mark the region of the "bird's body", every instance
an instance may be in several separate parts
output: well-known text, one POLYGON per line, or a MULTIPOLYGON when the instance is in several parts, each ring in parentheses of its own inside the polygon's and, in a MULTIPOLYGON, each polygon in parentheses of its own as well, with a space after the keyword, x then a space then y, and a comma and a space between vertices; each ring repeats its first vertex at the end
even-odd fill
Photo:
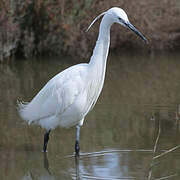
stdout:
MULTIPOLYGON (((51 79, 33 99, 28 104, 19 103, 19 110, 20 116, 30 124, 31 123, 39 124, 43 128, 47 129, 47 133, 58 126, 66 127, 70 127, 75 125, 82 126, 85 117, 90 110, 94 107, 103 87, 106 69, 106 65, 110 42, 110 28, 113 23, 118 23, 124 25, 131 25, 128 20, 127 16, 123 10, 119 8, 112 8, 105 13, 101 14, 98 18, 103 15, 104 16, 101 22, 100 27, 98 39, 89 63, 85 64, 81 64, 75 65, 61 72, 51 79), (119 22, 115 16, 119 16, 124 18, 122 23, 119 18, 119 22)), ((135 27, 128 27, 132 30, 135 31, 138 35, 143 37, 142 34, 137 33, 135 27)), ((79 131, 77 127, 77 135, 75 140, 79 142, 79 131)), ((95 22, 94 20, 90 26, 95 22)), ((49 132, 47 137, 49 138, 49 132)))
POLYGON ((70 127, 76 124, 83 119, 83 115, 82 110, 86 108, 83 102, 85 98, 84 83, 86 78, 86 74, 87 64, 80 64, 71 67, 65 70, 58 74, 49 81, 33 99, 31 102, 26 105, 22 104, 22 108, 20 110, 21 115, 23 119, 27 120, 29 124, 33 122, 33 123, 38 124, 47 129, 47 130, 57 128, 55 127, 59 125, 63 127, 70 127), (81 108, 78 103, 81 98, 81 108))
POLYGON ((107 33, 100 33, 93 54, 89 63, 78 64, 68 68, 58 74, 51 79, 32 100, 29 104, 22 104, 22 107, 19 112, 24 120, 28 121, 29 124, 33 122, 33 123, 38 124, 47 129, 47 130, 56 128, 56 126, 69 127, 76 125, 80 123, 82 126, 84 118, 87 114, 94 106, 99 96, 103 86, 104 82, 106 68, 106 64, 109 46, 110 40, 110 29, 105 29, 107 33))
POLYGON ((82 124, 84 118, 89 111, 95 103, 97 99, 97 92, 101 93, 100 92, 101 88, 102 88, 100 84, 95 86, 95 84, 99 84, 96 82, 101 80, 98 78, 94 80, 91 76, 92 70, 88 68, 89 64, 78 64, 67 69, 58 74, 50 80, 32 100, 29 104, 21 104, 22 108, 20 108, 20 112, 21 116, 24 120, 28 121, 29 124, 33 123, 38 124, 47 129, 47 130, 57 128, 55 127, 59 125, 63 127, 70 127, 78 124, 78 123, 82 124))

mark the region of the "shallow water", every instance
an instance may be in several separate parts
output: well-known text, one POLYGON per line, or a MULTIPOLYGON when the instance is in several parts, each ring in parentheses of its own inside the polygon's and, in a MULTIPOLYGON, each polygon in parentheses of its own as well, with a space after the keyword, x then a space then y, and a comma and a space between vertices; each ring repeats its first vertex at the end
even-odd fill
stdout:
POLYGON ((176 53, 156 55, 145 55, 127 54, 125 53, 120 56, 112 55, 108 58, 107 72, 103 91, 93 111, 89 113, 81 130, 81 138, 80 142, 81 150, 81 155, 78 159, 74 157, 74 150, 75 128, 65 129, 58 128, 51 133, 50 140, 48 146, 48 152, 45 156, 41 151, 42 147, 44 130, 36 126, 29 126, 20 119, 16 111, 16 103, 17 99, 28 101, 40 90, 47 81, 60 71, 79 62, 70 58, 45 59, 20 61, 13 62, 8 65, 0 65, 0 142, 0 179, 4 180, 29 180, 40 179, 51 180, 60 179, 64 180, 75 179, 96 179, 100 180, 135 179, 139 180, 146 179, 151 175, 151 179, 180 179, 180 147, 160 157, 153 160, 153 156, 156 156, 180 145, 180 54, 176 53), (161 130, 159 136, 156 146, 156 153, 153 152, 159 129, 161 130))

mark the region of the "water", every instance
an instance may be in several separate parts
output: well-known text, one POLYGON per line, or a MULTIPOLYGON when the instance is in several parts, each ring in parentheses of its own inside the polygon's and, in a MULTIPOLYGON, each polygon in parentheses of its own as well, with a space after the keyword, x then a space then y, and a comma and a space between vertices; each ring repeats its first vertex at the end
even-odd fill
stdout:
POLYGON ((123 54, 120 56, 111 55, 108 61, 107 72, 103 91, 93 111, 89 113, 81 130, 81 139, 80 143, 81 151, 81 156, 77 160, 74 155, 75 128, 67 129, 58 128, 51 133, 50 140, 48 146, 48 152, 46 156, 41 152, 42 148, 44 130, 36 126, 29 126, 20 119, 16 111, 16 99, 28 101, 40 90, 47 81, 60 71, 79 62, 70 58, 62 58, 65 60, 51 59, 47 59, 19 61, 14 62, 8 65, 0 65, 0 170, 0 179, 4 180, 28 180, 41 179, 45 180, 94 179, 102 180, 133 179, 141 180, 146 179, 151 175, 151 179, 180 179, 180 148, 168 153, 163 156, 152 161, 153 156, 163 153, 170 149, 180 145, 180 54, 176 53, 157 55, 138 55, 134 54, 123 54), (161 128, 159 139, 156 146, 156 152, 153 151, 159 130, 161 128))

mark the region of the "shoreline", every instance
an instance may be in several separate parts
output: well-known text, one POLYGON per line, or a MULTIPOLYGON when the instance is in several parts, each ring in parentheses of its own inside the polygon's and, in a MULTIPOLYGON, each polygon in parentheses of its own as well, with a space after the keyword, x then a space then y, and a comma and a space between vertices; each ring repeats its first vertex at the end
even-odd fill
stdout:
POLYGON ((98 33, 99 25, 99 21, 86 33, 85 31, 93 19, 99 14, 113 6, 122 7, 127 13, 131 22, 146 36, 149 41, 148 47, 140 40, 129 31, 122 27, 114 25, 111 30, 111 43, 110 50, 116 53, 122 49, 127 49, 153 52, 156 51, 179 51, 180 47, 180 25, 179 21, 180 17, 180 3, 175 0, 169 2, 163 1, 161 3, 157 3, 157 1, 147 2, 146 0, 136 1, 131 0, 127 4, 125 0, 108 2, 104 0, 102 1, 94 1, 90 0, 86 1, 81 0, 76 3, 70 0, 67 4, 64 0, 53 2, 49 0, 45 1, 38 0, 36 1, 32 0, 26 1, 22 0, 12 1, 4 1, 0 0, 0 6, 1 10, 0 19, 0 62, 5 61, 7 59, 30 58, 48 56, 60 56, 64 55, 82 58, 86 58, 90 57, 95 44, 98 33))

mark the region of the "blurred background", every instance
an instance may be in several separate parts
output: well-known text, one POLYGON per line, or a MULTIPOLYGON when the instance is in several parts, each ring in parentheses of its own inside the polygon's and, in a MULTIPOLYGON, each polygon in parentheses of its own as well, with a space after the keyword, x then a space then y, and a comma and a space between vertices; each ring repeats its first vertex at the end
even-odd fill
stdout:
MULTIPOLYGON (((162 0, 158 1, 154 0, 149 1, 145 0, 129 0, 128 2, 124 0, 114 0, 110 1, 106 0, 54 0, 0 0, 0 57, 1 61, 10 57, 25 57, 25 58, 45 55, 52 56, 66 55, 77 56, 81 58, 87 58, 91 55, 91 51, 96 39, 99 25, 94 25, 92 29, 87 33, 85 31, 92 20, 98 15, 111 7, 117 6, 123 8, 127 13, 131 22, 142 32, 146 35, 150 42, 150 50, 160 50, 164 51, 169 50, 179 50, 180 44, 180 0, 162 0)), ((144 46, 135 35, 124 28, 117 26, 112 27, 111 49, 117 52, 121 49, 137 49, 141 51, 144 46)))
POLYGON ((32 180, 36 179, 47 180, 61 179, 66 180, 74 179, 79 180, 93 179, 102 180, 120 180, 124 179, 153 180, 171 179, 180 180, 180 51, 180 0, 174 0, 110 0, 7 0, 0 0, 0 180, 32 180), (63 129, 59 127, 51 133, 48 148, 48 152, 45 156, 42 152, 44 129, 37 126, 28 126, 19 116, 17 112, 17 100, 30 101, 53 76, 68 67, 81 62, 88 62, 93 50, 98 34, 100 19, 88 32, 84 32, 96 16, 114 6, 123 8, 128 15, 129 19, 149 40, 148 46, 132 32, 119 25, 113 25, 111 29, 111 38, 110 53, 108 58, 106 78, 102 93, 93 111, 88 114, 82 127, 80 140, 81 154, 80 159, 75 159, 74 154, 75 128, 63 129), (161 153, 166 153, 158 158, 152 159, 161 153))

